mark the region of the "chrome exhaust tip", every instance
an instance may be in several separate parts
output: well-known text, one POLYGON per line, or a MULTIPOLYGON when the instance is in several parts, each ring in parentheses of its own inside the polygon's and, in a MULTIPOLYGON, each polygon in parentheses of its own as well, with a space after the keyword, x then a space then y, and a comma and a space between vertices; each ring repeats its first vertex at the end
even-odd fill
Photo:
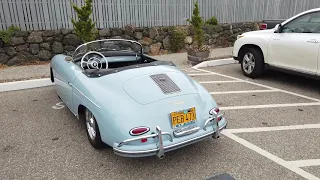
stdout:
POLYGON ((219 133, 214 133, 213 138, 215 139, 219 139, 220 137, 219 133))

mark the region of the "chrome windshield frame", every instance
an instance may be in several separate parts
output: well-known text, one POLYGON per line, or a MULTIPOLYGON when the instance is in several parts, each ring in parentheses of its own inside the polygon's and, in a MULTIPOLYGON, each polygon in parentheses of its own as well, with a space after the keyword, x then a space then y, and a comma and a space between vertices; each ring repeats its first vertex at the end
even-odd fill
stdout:
MULTIPOLYGON (((143 52, 143 48, 142 44, 138 42, 133 40, 123 39, 98 39, 100 40, 96 40, 84 43, 80 45, 73 51, 72 56, 73 61, 72 59, 73 62, 74 60, 75 56, 74 58, 76 52, 82 47, 87 46, 89 44, 91 44, 97 42, 101 42, 106 41, 104 42, 113 41, 120 41, 120 42, 122 41, 127 42, 134 43, 140 46, 140 50, 140 54, 141 54, 145 53, 143 52)), ((135 52, 135 53, 139 54, 139 53, 135 52)))

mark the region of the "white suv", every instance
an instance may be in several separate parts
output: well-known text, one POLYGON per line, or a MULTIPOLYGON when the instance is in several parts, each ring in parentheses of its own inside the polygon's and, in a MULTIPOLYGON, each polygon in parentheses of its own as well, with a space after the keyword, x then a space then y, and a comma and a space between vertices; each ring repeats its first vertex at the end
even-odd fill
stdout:
POLYGON ((314 77, 320 77, 320 23, 320 8, 316 8, 299 14, 279 24, 274 28, 269 30, 262 30, 249 32, 239 35, 235 43, 234 42, 233 55, 234 59, 239 61, 244 75, 251 78, 255 78, 263 74, 266 68, 271 68, 279 70, 284 70, 288 72, 293 72, 305 75, 310 75, 314 77))

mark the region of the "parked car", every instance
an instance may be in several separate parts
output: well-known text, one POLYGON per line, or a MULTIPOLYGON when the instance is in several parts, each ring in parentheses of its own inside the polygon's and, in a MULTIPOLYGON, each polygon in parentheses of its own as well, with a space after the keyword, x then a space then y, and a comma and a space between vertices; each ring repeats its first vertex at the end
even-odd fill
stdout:
POLYGON ((311 77, 319 77, 320 73, 320 60, 319 56, 320 40, 320 8, 317 8, 303 12, 277 25, 272 29, 249 32, 239 35, 234 44, 233 53, 234 59, 239 61, 241 64, 242 71, 244 75, 253 78, 261 76, 266 69, 270 68, 287 72, 296 73, 303 75, 307 75, 311 77))
POLYGON ((160 61, 144 54, 142 45, 135 41, 120 39, 104 39, 90 42, 80 45, 71 56, 61 54, 54 56, 50 64, 51 80, 54 84, 58 95, 75 116, 86 124, 88 140, 94 148, 102 148, 105 144, 112 147, 117 155, 128 157, 139 157, 156 155, 160 158, 164 158, 164 153, 202 140, 209 137, 218 138, 222 129, 226 128, 227 122, 213 98, 205 88, 179 69, 171 61, 160 61))
POLYGON ((262 20, 262 22, 260 24, 260 30, 271 29, 273 29, 276 25, 281 23, 285 21, 285 19, 268 19, 266 20, 262 20))

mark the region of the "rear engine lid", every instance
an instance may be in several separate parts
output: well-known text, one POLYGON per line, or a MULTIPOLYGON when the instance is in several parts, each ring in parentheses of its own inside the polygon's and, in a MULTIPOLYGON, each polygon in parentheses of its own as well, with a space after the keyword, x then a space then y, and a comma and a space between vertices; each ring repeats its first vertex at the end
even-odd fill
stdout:
POLYGON ((198 92, 195 85, 193 83, 186 75, 180 72, 168 72, 164 73, 160 73, 139 76, 126 81, 123 85, 123 89, 132 99, 141 104, 146 104, 158 101, 167 98, 183 95, 190 94, 194 94, 198 92))

